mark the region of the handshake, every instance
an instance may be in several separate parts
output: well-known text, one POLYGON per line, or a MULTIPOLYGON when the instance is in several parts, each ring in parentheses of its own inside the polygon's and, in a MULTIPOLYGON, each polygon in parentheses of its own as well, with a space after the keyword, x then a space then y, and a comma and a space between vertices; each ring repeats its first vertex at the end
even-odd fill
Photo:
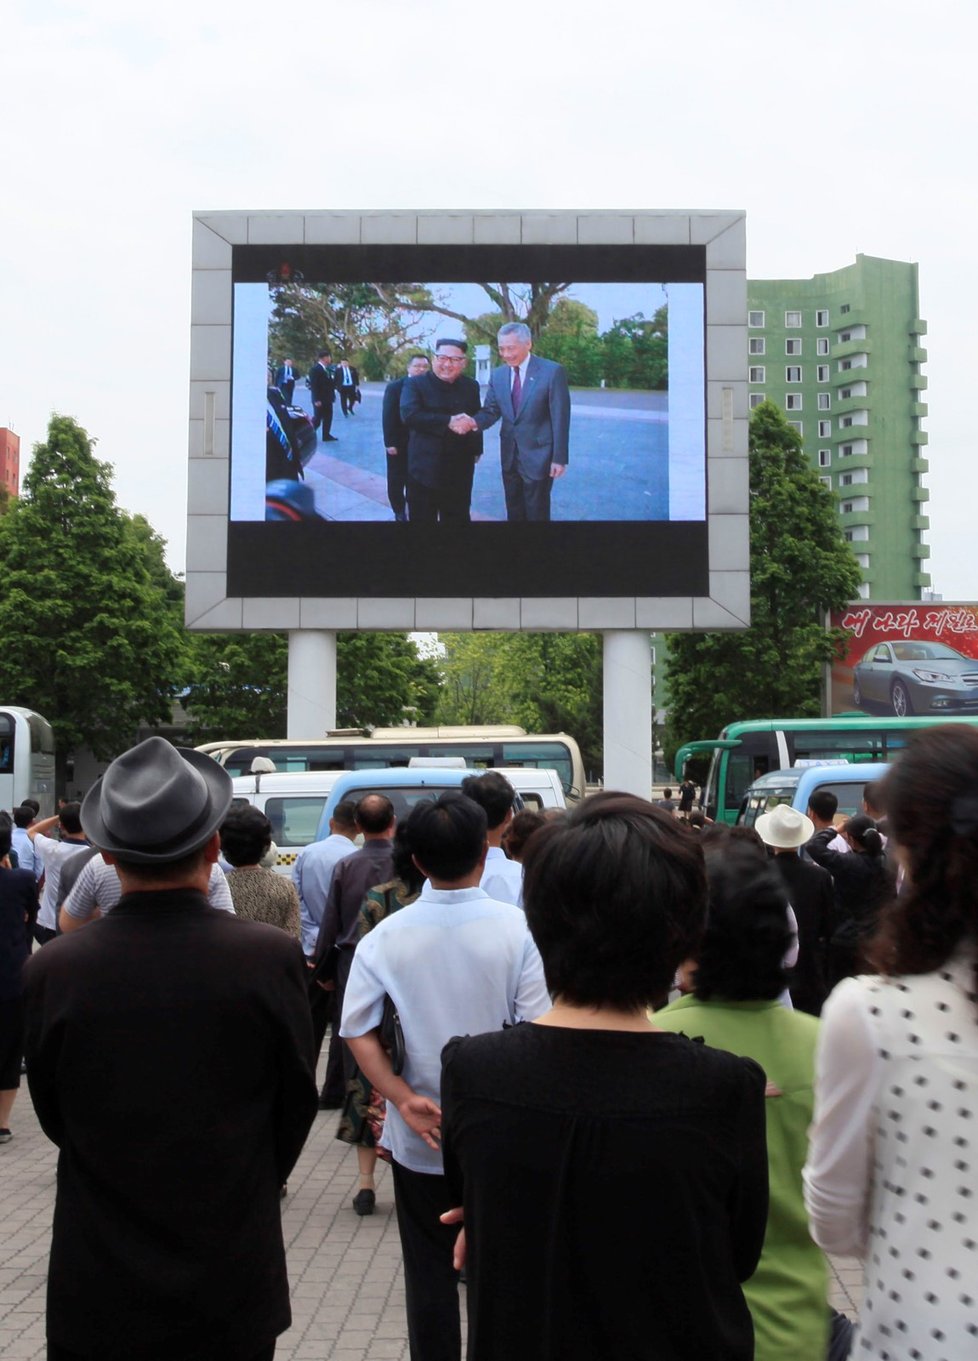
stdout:
POLYGON ((466 435, 474 432, 478 430, 478 424, 472 416, 464 413, 460 413, 452 417, 449 423, 449 430, 458 435, 466 435))

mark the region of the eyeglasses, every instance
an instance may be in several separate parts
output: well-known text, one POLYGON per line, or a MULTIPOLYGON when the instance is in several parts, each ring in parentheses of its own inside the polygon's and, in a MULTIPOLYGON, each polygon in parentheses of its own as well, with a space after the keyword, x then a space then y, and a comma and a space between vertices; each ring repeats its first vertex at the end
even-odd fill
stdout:
POLYGON ((464 364, 468 361, 466 356, 451 356, 438 352, 435 356, 435 360, 455 364, 464 364))

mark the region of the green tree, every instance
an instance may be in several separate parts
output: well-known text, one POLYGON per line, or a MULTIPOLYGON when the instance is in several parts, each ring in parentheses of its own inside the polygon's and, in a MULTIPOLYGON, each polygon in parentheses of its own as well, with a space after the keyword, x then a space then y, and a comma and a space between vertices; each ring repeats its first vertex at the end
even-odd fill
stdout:
MULTIPOLYGON (((230 739, 286 737, 287 726, 288 637, 280 633, 191 634, 192 677, 184 703, 191 720, 191 733, 195 742, 230 739)), ((339 633, 337 641, 337 725, 341 727, 370 727, 398 724, 407 720, 424 724, 433 718, 440 676, 434 662, 419 656, 415 645, 405 634, 339 633)))
POLYGON ((111 485, 111 467, 95 458, 92 440, 74 420, 55 414, 49 425, 47 442, 36 444, 21 496, 0 520, 0 567, 5 585, 0 601, 0 627, 5 644, 0 652, 0 691, 7 701, 31 706, 50 720, 57 740, 58 788, 63 789, 66 762, 71 749, 89 745, 99 758, 110 758, 130 745, 140 723, 167 722, 183 655, 182 633, 162 555, 162 545, 141 517, 129 517, 117 507, 111 485))
POLYGON ((669 634, 667 672, 670 701, 665 752, 670 766, 677 747, 686 741, 716 736, 725 724, 740 718, 814 716, 820 712, 823 667, 835 657, 844 634, 824 629, 825 612, 841 608, 856 595, 862 574, 839 526, 836 495, 824 487, 803 453, 801 440, 778 407, 766 401, 753 410, 750 426, 751 627, 745 631, 669 634))
POLYGON ((564 297, 555 303, 534 347, 534 353, 563 365, 567 371, 569 383, 573 386, 586 387, 597 387, 603 375, 602 341, 598 334, 598 318, 593 309, 576 300, 564 297))
POLYGON ((441 666, 443 681, 437 714, 438 722, 448 724, 516 723, 533 732, 566 731, 579 742, 588 778, 600 773, 602 765, 602 653, 600 637, 589 634, 551 633, 481 633, 442 636, 445 653, 441 666))
POLYGON ((604 373, 608 386, 620 388, 662 390, 668 387, 668 331, 667 306, 661 306, 650 321, 641 313, 618 321, 601 337, 604 354, 604 373))

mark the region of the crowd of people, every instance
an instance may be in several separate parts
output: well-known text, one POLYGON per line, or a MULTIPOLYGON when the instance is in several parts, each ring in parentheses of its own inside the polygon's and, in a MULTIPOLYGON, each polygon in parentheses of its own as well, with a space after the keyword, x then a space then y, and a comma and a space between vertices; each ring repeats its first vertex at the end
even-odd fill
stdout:
POLYGON ((23 1053, 37 1118, 60 1152, 48 1295, 49 1357, 161 1361, 268 1361, 290 1318, 279 1200, 318 1109, 338 1112, 337 1137, 357 1149, 356 1215, 376 1212, 375 1159, 391 1161, 412 1361, 460 1361, 459 1273, 468 1292, 468 1356, 474 1361, 579 1361, 613 1355, 680 1361, 837 1361, 849 1354, 885 1361, 971 1361, 978 1353, 975 1123, 978 1118, 978 731, 939 727, 919 734, 841 829, 826 799, 804 813, 779 805, 748 829, 712 825, 629 794, 602 793, 556 815, 521 811, 502 773, 479 774, 399 820, 379 793, 334 809, 329 836, 301 852, 291 882, 264 869, 272 829, 258 810, 232 802, 230 778, 211 758, 152 738, 115 760, 82 802, 40 822, 29 808, 0 823, 0 1138, 6 1136, 23 1053), (827 1252, 861 1256, 866 1280, 858 1331, 827 1306, 827 1252), (325 1080, 317 1093, 316 1055, 332 1025, 325 1080))

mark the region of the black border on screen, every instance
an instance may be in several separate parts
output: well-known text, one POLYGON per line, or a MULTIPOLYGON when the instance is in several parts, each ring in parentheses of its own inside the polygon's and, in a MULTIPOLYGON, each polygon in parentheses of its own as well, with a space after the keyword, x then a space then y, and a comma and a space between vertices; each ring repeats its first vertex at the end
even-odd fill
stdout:
MULTIPOLYGON (((229 522, 227 594, 250 597, 361 597, 434 598, 698 596, 709 595, 708 526, 706 522, 558 522, 522 525, 473 523, 465 527, 382 524, 229 522)), ((232 256, 233 282, 260 282, 277 275, 284 262, 310 281, 354 282, 370 279, 444 281, 551 278, 600 282, 707 282, 705 246, 399 245, 234 246, 232 256)))

